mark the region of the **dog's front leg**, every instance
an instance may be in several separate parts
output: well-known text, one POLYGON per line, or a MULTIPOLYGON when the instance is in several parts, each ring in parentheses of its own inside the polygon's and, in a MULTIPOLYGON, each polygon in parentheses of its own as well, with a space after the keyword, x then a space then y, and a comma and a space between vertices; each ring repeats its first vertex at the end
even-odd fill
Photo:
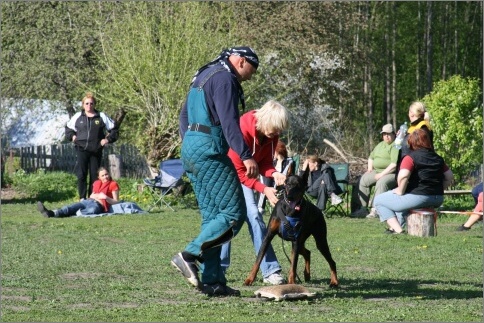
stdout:
POLYGON ((290 270, 288 276, 288 283, 291 284, 295 284, 295 280, 297 268, 298 257, 300 248, 297 239, 296 241, 292 241, 291 260, 290 270))
POLYGON ((306 282, 310 281, 311 277, 311 271, 310 267, 311 259, 311 252, 306 248, 305 247, 305 243, 309 235, 308 233, 305 229, 300 235, 298 238, 299 252, 299 253, 303 258, 305 262, 304 263, 304 279, 306 282))
POLYGON ((244 282, 244 285, 248 286, 252 284, 256 277, 259 269, 260 265, 269 245, 279 229, 280 220, 276 218, 271 217, 267 229, 267 233, 262 243, 257 256, 256 261, 253 266, 252 269, 247 277, 244 282))

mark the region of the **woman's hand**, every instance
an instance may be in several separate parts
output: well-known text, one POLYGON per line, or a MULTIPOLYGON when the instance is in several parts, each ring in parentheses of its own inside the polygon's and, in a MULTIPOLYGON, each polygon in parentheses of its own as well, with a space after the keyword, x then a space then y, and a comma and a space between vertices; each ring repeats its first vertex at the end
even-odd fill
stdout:
POLYGON ((279 186, 284 185, 286 179, 286 175, 283 174, 279 172, 275 172, 271 174, 274 179, 276 186, 279 186))
POLYGON ((101 146, 105 146, 110 142, 106 139, 102 139, 101 142, 100 140, 101 146))
POLYGON ((304 163, 303 164, 302 170, 305 171, 307 169, 309 161, 309 159, 305 159, 304 163))
POLYGON ((266 196, 272 207, 274 207, 277 202, 278 202, 278 198, 276 196, 277 189, 270 187, 265 187, 263 192, 266 196))

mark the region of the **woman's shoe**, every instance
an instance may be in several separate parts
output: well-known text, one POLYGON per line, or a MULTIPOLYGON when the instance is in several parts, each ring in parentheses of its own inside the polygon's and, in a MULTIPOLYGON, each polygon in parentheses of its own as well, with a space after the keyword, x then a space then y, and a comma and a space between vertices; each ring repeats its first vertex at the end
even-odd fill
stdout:
POLYGON ((397 232, 392 229, 388 229, 388 227, 384 233, 387 234, 402 234, 405 232, 403 231, 401 232, 397 232))

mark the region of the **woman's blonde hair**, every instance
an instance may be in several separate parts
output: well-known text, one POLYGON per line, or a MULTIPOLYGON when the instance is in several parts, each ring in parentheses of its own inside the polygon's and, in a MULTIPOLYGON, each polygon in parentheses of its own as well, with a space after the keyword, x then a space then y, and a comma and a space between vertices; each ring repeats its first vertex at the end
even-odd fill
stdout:
POLYGON ((409 107, 409 111, 413 112, 412 113, 420 118, 422 118, 427 121, 430 122, 430 115, 427 111, 424 103, 419 101, 414 101, 409 107))
POLYGON ((82 107, 84 104, 85 100, 89 99, 90 98, 94 104, 94 106, 96 105, 96 101, 97 101, 92 92, 87 92, 83 98, 82 101, 82 107))
POLYGON ((287 129, 289 125, 289 113, 287 109, 282 105, 278 102, 273 100, 269 100, 259 109, 255 111, 255 116, 257 120, 256 127, 257 130, 260 131, 270 130, 283 131, 287 129))

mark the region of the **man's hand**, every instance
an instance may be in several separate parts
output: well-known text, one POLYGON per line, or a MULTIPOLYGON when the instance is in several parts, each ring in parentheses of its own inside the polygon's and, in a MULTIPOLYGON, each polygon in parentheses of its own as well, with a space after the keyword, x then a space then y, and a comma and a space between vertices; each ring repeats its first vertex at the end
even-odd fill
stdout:
POLYGON ((246 168, 246 176, 249 178, 257 178, 259 174, 259 171, 257 162, 252 158, 243 161, 244 165, 246 168))

